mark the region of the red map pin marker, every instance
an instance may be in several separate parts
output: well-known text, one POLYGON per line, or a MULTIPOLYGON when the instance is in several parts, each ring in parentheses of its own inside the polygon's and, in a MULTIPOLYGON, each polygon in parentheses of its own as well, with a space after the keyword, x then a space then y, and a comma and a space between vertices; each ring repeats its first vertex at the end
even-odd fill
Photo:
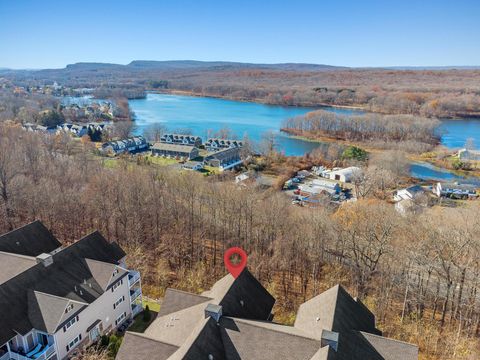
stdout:
POLYGON ((246 252, 242 249, 238 247, 232 247, 227 250, 224 255, 224 262, 227 269, 234 278, 236 279, 241 273, 246 266, 247 262, 247 256, 246 252), (236 254, 240 256, 240 262, 237 264, 233 264, 231 261, 231 257, 235 254, 236 254))

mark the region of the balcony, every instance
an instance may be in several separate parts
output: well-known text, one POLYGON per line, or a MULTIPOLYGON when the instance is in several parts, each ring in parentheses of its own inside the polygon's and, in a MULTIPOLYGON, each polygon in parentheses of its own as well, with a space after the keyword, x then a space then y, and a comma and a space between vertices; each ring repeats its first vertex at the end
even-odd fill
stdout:
MULTIPOLYGON (((45 348, 34 354, 29 357, 12 351, 10 351, 9 356, 4 359, 19 360, 33 360, 31 359, 40 360, 46 360, 50 358, 55 352, 55 348, 54 345, 47 345, 45 348)), ((0 360, 3 360, 3 356, 1 359, 0 360)))
POLYGON ((130 270, 129 272, 128 279, 130 288, 131 287, 135 284, 140 280, 140 274, 139 272, 134 270, 130 270))
POLYGON ((141 288, 137 288, 135 289, 131 289, 130 292, 130 301, 132 302, 140 296, 141 296, 142 293, 141 288))
POLYGON ((143 307, 141 305, 137 304, 132 304, 132 316, 134 317, 138 314, 143 311, 143 307))

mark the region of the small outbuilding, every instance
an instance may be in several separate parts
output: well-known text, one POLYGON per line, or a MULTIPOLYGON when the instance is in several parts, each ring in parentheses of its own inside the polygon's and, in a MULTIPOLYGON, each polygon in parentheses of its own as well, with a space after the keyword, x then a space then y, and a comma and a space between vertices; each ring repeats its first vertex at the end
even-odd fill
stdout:
POLYGON ((355 177, 361 174, 361 169, 357 167, 347 167, 349 168, 340 169, 331 171, 328 175, 331 180, 339 181, 344 183, 348 183, 352 181, 355 177))

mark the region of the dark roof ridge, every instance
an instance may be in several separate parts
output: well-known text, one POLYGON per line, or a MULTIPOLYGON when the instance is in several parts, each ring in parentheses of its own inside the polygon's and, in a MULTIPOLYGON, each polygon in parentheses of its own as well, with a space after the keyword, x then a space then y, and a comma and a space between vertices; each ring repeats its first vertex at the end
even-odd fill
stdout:
POLYGON ((21 226, 4 233, 1 234, 0 237, 1 238, 6 235, 8 235, 12 233, 22 229, 35 223, 39 223, 43 225, 43 224, 40 220, 36 219, 37 220, 32 221, 21 226))

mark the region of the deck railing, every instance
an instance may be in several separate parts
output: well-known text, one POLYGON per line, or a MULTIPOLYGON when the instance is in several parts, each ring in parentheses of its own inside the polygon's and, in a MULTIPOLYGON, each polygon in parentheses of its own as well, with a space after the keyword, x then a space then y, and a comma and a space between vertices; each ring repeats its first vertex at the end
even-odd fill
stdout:
POLYGON ((128 277, 129 281, 129 285, 130 287, 134 285, 136 282, 140 280, 140 274, 139 272, 134 270, 130 270, 129 273, 128 277))

